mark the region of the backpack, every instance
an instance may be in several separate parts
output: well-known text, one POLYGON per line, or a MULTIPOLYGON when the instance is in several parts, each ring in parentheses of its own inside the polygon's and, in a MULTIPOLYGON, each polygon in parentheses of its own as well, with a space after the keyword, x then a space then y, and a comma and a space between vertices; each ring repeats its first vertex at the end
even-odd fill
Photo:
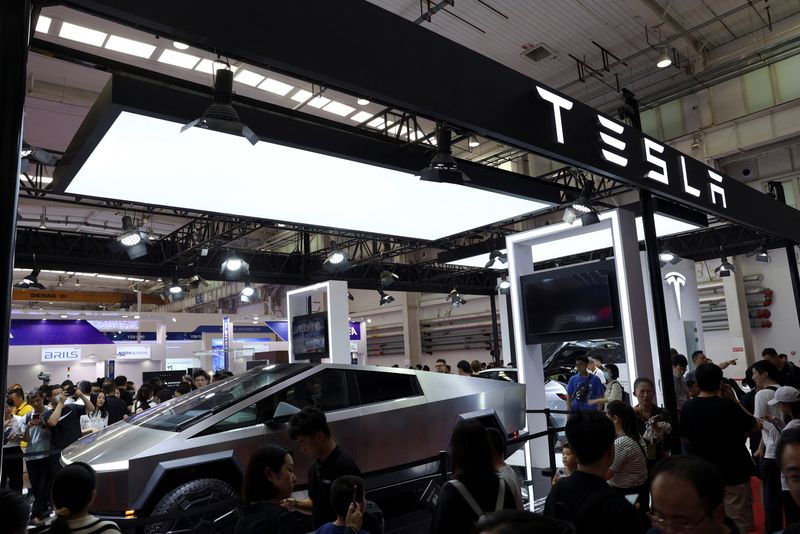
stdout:
POLYGON ((573 400, 577 402, 585 402, 589 400, 590 390, 590 383, 594 375, 590 374, 584 381, 577 385, 574 391, 573 396, 573 400))
POLYGON ((505 481, 498 477, 499 485, 495 509, 488 512, 483 511, 466 487, 465 485, 456 479, 451 480, 448 483, 453 485, 477 516, 479 521, 488 513, 502 511, 504 506, 505 492, 505 481))

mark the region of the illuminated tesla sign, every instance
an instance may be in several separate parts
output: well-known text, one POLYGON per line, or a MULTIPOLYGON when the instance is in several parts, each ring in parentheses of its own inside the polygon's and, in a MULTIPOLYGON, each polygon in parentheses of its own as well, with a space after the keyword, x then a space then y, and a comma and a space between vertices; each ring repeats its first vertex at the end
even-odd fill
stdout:
POLYGON ((676 300, 679 316, 682 320, 681 297, 681 287, 685 286, 686 282, 686 278, 683 274, 676 272, 670 272, 665 275, 665 279, 668 284, 673 286, 676 300))
MULTIPOLYGON (((607 117, 584 105, 537 85, 535 93, 544 105, 539 111, 548 113, 553 128, 538 133, 551 136, 542 142, 544 153, 565 161, 570 160, 587 169, 614 177, 682 202, 726 217, 730 216, 728 186, 733 182, 706 165, 683 154, 675 149, 650 138, 629 126, 607 117)), ((735 186, 739 199, 744 192, 739 192, 738 182, 735 186)), ((736 207, 739 212, 746 202, 741 202, 736 207)))

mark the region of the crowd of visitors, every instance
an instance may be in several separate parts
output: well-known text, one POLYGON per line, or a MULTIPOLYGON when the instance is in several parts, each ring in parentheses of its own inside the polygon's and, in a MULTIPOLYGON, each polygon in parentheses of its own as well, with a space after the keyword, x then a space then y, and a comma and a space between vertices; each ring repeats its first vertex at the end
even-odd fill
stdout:
MULTIPOLYGON (((506 463, 506 436, 472 418, 456 423, 449 446, 453 477, 438 489, 431 530, 434 534, 454 532, 572 532, 659 533, 682 532, 743 534, 756 530, 753 506, 753 476, 759 477, 763 507, 763 533, 800 532, 800 395, 800 371, 787 359, 769 347, 748 369, 741 386, 723 376, 723 368, 736 363, 731 359, 715 365, 701 350, 692 354, 693 370, 684 355, 671 355, 675 393, 680 407, 677 422, 655 402, 656 384, 648 377, 635 379, 631 397, 620 380, 620 368, 582 355, 575 358, 575 373, 566 385, 568 417, 562 449, 563 467, 552 474, 552 485, 541 516, 525 511, 518 473, 506 463)), ((117 526, 88 514, 94 497, 94 471, 82 462, 62 467, 54 454, 100 424, 112 424, 150 409, 154 405, 226 377, 197 371, 174 389, 148 383, 137 390, 125 377, 74 384, 70 381, 25 392, 16 384, 9 389, 4 424, 4 486, 0 494, 7 532, 24 532, 27 524, 41 525, 51 515, 50 532, 118 532, 117 526), (20 497, 24 451, 33 506, 20 497)), ((291 416, 287 432, 299 451, 310 458, 307 498, 295 498, 295 452, 276 445, 266 445, 253 454, 246 469, 236 534, 252 532, 343 534, 381 534, 384 530, 381 510, 368 499, 357 462, 335 442, 324 412, 312 405, 291 416)), ((459 375, 476 376, 482 369, 481 363, 461 361, 455 367, 459 375)), ((434 370, 447 373, 447 362, 439 359, 434 370)))
MULTIPOLYGON (((204 370, 196 370, 192 376, 186 375, 182 383, 176 387, 168 387, 157 381, 143 385, 136 391, 135 384, 122 375, 113 379, 102 377, 93 382, 66 380, 59 384, 41 386, 25 392, 18 383, 8 388, 3 426, 3 443, 2 486, 17 494, 23 493, 23 474, 26 469, 29 481, 28 497, 32 499, 27 520, 32 526, 42 526, 54 515, 59 517, 56 496, 57 481, 64 475, 67 484, 72 484, 77 490, 68 497, 79 501, 71 500, 66 507, 71 510, 60 530, 51 525, 52 532, 68 532, 65 525, 81 525, 81 533, 112 532, 103 525, 95 527, 81 511, 94 490, 93 474, 86 464, 71 464, 69 471, 61 466, 58 453, 83 436, 133 416, 173 397, 182 395, 211 383, 212 379, 204 370), (89 486, 88 494, 82 495, 78 489, 89 486)), ((231 376, 229 372, 217 372, 212 380, 217 381, 231 376)))

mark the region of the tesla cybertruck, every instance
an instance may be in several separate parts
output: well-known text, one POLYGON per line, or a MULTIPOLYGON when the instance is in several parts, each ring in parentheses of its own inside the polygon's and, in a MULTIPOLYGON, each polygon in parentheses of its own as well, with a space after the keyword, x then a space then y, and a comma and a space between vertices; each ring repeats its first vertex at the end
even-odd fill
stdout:
MULTIPOLYGON (((61 463, 86 462, 97 471, 97 496, 92 510, 99 516, 121 520, 188 511, 237 496, 249 457, 262 444, 275 444, 294 451, 298 487, 304 486, 311 461, 288 436, 288 419, 303 407, 314 405, 325 411, 334 439, 360 466, 370 498, 421 488, 440 475, 440 451, 447 450, 454 425, 461 419, 475 418, 487 426, 494 426, 510 439, 520 436, 525 426, 525 386, 515 383, 388 367, 298 363, 265 365, 167 401, 128 419, 81 439, 62 452, 61 463)), ((177 525, 150 525, 145 532, 171 532, 181 530, 177 525)))

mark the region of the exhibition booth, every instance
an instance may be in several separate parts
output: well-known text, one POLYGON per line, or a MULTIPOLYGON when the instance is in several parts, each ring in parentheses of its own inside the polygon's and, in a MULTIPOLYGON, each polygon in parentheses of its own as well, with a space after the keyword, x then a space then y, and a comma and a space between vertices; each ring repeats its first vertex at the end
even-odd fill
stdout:
MULTIPOLYGON (((488 342, 473 350, 506 365, 516 365, 526 395, 523 435, 547 435, 544 357, 556 344, 610 339, 621 346, 620 381, 629 393, 636 378, 649 377, 656 383, 657 401, 678 417, 669 349, 688 355, 702 348, 718 359, 742 356, 728 372, 739 377, 768 337, 750 329, 751 320, 764 327, 768 299, 763 290, 748 302, 743 270, 750 260, 726 260, 747 253, 726 242, 714 246, 716 279, 703 277, 682 238, 693 231, 714 240, 718 220, 763 233, 776 259, 768 269, 781 270, 782 322, 797 330, 800 289, 794 246, 800 242, 800 212, 643 133, 633 117, 622 123, 499 64, 414 27, 399 25, 362 5, 348 16, 326 11, 335 21, 302 18, 292 5, 257 7, 264 17, 245 18, 237 31, 220 31, 211 21, 185 16, 186 1, 162 8, 76 0, 98 14, 140 25, 190 43, 205 43, 205 35, 215 35, 215 46, 255 65, 280 65, 282 70, 437 119, 437 134, 447 126, 475 132, 629 186, 639 201, 620 207, 586 203, 586 210, 560 221, 502 235, 503 246, 451 260, 456 266, 508 271, 508 284, 499 295, 493 286, 484 291, 480 318, 455 310, 458 290, 438 295, 438 306, 453 307, 452 314, 425 313, 420 293, 452 286, 444 268, 428 281, 419 274, 432 260, 397 267, 417 279, 396 287, 415 296, 401 298, 394 309, 368 266, 351 278, 344 272, 305 271, 321 259, 303 247, 310 263, 300 263, 294 288, 287 292, 284 318, 247 315, 155 313, 72 316, 67 310, 40 317, 36 312, 12 313, 8 303, 0 303, 0 315, 11 318, 9 348, 0 359, 5 383, 35 384, 44 379, 89 379, 116 373, 141 384, 148 372, 228 369, 239 375, 258 363, 319 363, 408 366, 448 354, 447 340, 424 341, 426 334, 449 328, 476 329, 488 342), (345 63, 362 46, 346 36, 360 16, 375 22, 366 33, 395 29, 427 54, 416 55, 380 44, 367 54, 386 53, 374 62, 374 72, 345 63), (267 16, 309 25, 310 42, 298 45, 290 24, 266 34, 258 23, 267 16), (391 337, 392 359, 368 348, 369 337, 391 337), (373 305, 352 304, 356 290, 370 291, 373 305), (396 317, 369 327, 366 317, 396 313, 396 317), (461 59, 445 70, 436 62, 447 53, 461 59), (412 70, 428 76, 426 83, 404 79, 412 70), (708 291, 724 290, 724 308, 708 291), (328 46, 324 59, 309 46, 328 46), (508 263, 489 266, 501 254, 508 263), (675 254, 664 260, 667 243, 675 254)), ((238 136, 223 128, 186 127, 210 102, 199 86, 170 79, 150 79, 114 70, 108 84, 67 150, 52 182, 55 192, 286 222, 305 232, 310 225, 408 241, 433 242, 491 224, 560 207, 574 208, 572 198, 592 188, 557 187, 543 180, 467 161, 452 161, 468 179, 419 180, 419 169, 427 168, 434 145, 414 145, 319 121, 301 120, 292 112, 241 98, 238 136), (265 215, 264 200, 276 191, 292 201, 271 203, 275 211, 265 215), (382 193, 352 208, 353 197, 374 189, 382 193), (258 143, 253 147, 241 136, 247 124, 258 143), (405 206, 402 210, 385 210, 388 198, 405 206), (220 195, 220 176, 229 176, 225 194, 220 195), (107 179, 109 167, 116 170, 115 180, 107 179), (443 217, 442 206, 456 206, 443 217)), ((531 500, 543 497, 550 483, 541 473, 552 461, 546 438, 524 441, 526 478, 533 481, 531 500)), ((272 265, 253 250, 253 281, 272 265)), ((18 158, 18 147, 3 147, 2 164, 18 158)), ((213 277, 215 272, 198 257, 194 272, 213 277)), ((13 253, 13 218, 2 243, 13 253)), ((0 117, 18 118, 22 111, 7 104, 0 117)), ((405 386, 412 398, 423 396, 413 380, 405 386)))

